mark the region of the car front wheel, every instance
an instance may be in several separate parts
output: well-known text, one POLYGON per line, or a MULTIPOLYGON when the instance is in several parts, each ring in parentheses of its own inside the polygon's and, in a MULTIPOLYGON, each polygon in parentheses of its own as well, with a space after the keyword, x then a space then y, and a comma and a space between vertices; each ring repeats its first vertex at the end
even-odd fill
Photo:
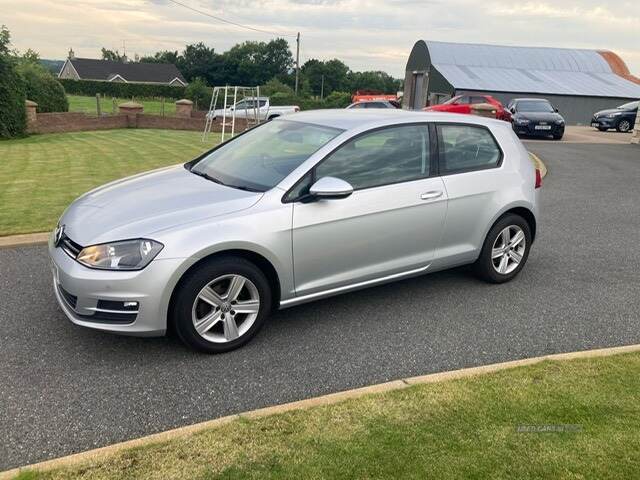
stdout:
POLYGON ((616 128, 618 132, 626 133, 630 131, 631 127, 631 123, 629 120, 623 119, 618 124, 616 128))
POLYGON ((480 255, 474 266, 474 270, 478 277, 490 283, 502 283, 512 280, 522 269, 527 261, 532 240, 530 227, 525 219, 515 214, 506 214, 491 229, 486 238, 480 255))
POLYGON ((221 257, 202 264, 184 278, 175 294, 171 316, 174 328, 179 338, 186 344, 195 349, 209 353, 221 353, 235 349, 243 345, 256 335, 271 311, 271 292, 269 284, 262 271, 249 261, 238 257, 221 257))

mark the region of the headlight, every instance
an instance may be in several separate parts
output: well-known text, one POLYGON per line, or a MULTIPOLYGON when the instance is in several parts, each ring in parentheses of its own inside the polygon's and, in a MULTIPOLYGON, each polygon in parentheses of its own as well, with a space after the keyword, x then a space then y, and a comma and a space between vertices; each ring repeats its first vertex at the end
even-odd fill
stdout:
POLYGON ((622 112, 618 112, 614 113, 606 114, 607 118, 612 118, 622 115, 622 112))
POLYGON ((90 246, 83 248, 77 257, 77 261, 91 268, 110 270, 139 270, 145 268, 162 249, 163 245, 156 241, 145 239, 136 239, 90 246))
POLYGON ((521 125, 526 125, 530 123, 531 122, 527 119, 516 119, 516 124, 521 125))

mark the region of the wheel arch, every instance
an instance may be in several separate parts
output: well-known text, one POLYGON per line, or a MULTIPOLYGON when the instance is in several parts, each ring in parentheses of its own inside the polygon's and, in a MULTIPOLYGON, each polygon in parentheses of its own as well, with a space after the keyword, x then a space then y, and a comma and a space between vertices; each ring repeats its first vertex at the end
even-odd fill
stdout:
POLYGON ((261 270, 266 277, 271 287, 272 309, 277 309, 280 303, 281 295, 281 288, 280 277, 277 270, 271 261, 261 254, 249 249, 241 248, 229 248, 231 249, 220 250, 203 256, 193 263, 180 274, 178 279, 172 289, 167 306, 166 316, 167 322, 167 328, 171 328, 169 320, 170 316, 175 300, 176 294, 189 273, 200 267, 204 264, 217 258, 228 257, 235 257, 242 258, 252 263, 261 270))
POLYGON ((532 242, 535 240, 537 227, 537 223, 536 218, 533 212, 528 208, 521 206, 517 206, 515 207, 509 208, 498 215, 491 224, 487 232, 487 234, 499 220, 503 217, 508 214, 515 214, 523 218, 528 224, 530 226, 532 242))

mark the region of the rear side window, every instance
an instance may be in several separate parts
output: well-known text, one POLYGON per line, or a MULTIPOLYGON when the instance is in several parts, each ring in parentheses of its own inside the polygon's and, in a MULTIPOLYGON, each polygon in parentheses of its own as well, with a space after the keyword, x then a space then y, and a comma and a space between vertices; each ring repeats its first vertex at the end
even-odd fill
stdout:
POLYGON ((430 173, 430 146, 428 125, 410 125, 386 128, 363 135, 347 142, 316 167, 315 179, 319 179, 327 176, 336 177, 348 182, 356 189, 361 189, 413 180, 428 177, 430 173))
POLYGON ((439 146, 439 158, 440 170, 442 174, 484 169, 498 166, 501 159, 502 153, 491 133, 486 128, 468 125, 438 125, 440 139, 439 146))

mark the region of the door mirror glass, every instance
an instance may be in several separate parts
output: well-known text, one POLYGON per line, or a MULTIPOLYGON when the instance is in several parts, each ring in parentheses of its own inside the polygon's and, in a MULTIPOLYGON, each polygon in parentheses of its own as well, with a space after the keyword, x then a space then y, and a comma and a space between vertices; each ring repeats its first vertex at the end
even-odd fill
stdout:
POLYGON ((554 110, 557 114, 559 111, 560 110, 556 107, 554 107, 554 110))
POLYGON ((516 112, 516 111, 515 107, 512 107, 509 109, 512 114, 515 114, 516 112))
POLYGON ((311 187, 309 191, 309 194, 319 199, 339 199, 347 197, 353 193, 353 187, 346 181, 333 177, 323 177, 316 181, 311 187))

